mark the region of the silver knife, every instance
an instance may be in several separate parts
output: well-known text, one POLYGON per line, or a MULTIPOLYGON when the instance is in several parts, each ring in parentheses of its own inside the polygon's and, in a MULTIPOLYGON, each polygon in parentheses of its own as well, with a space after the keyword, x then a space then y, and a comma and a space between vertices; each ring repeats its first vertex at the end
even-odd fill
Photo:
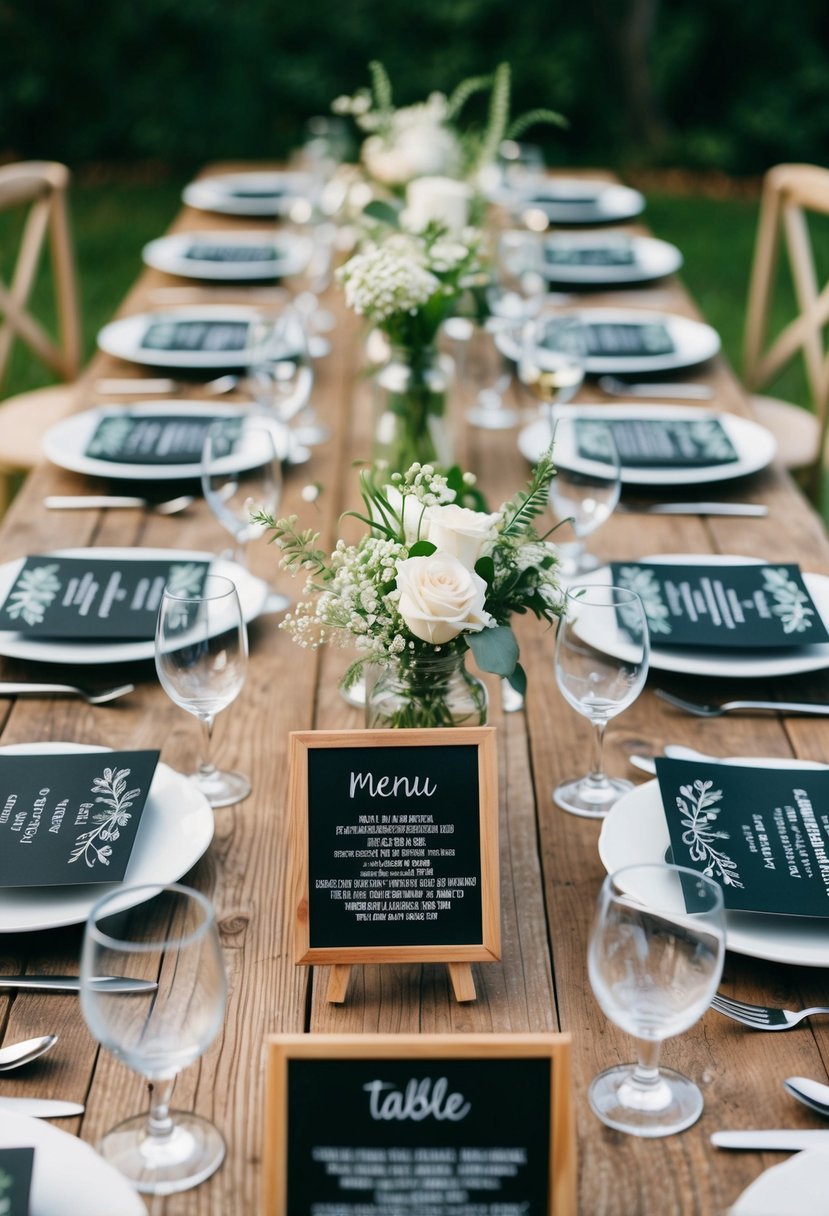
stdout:
POLYGON ((40 1118, 56 1118, 76 1116, 83 1114, 85 1107, 81 1104, 64 1101, 19 1097, 0 1097, 0 1112, 5 1111, 16 1114, 40 1118))
MULTIPOLYGON (((51 975, 31 975, 0 976, 0 989, 7 988, 21 991, 76 992, 80 991, 81 983, 79 976, 51 975)), ((148 980, 125 977, 101 976, 91 981, 97 990, 114 993, 125 992, 148 992, 157 989, 157 982, 148 980)))
POLYGON ((764 517, 768 515, 769 509, 765 504, 717 502, 666 502, 662 503, 619 503, 621 513, 638 514, 735 516, 746 517, 764 517))
POLYGON ((743 1130, 714 1132, 709 1139, 715 1147, 746 1150, 795 1151, 810 1148, 818 1148, 829 1149, 829 1130, 805 1129, 766 1129, 762 1130, 743 1130))
POLYGON ((44 497, 44 506, 48 509, 140 508, 148 505, 147 499, 133 496, 92 495, 78 496, 67 496, 52 495, 44 497))

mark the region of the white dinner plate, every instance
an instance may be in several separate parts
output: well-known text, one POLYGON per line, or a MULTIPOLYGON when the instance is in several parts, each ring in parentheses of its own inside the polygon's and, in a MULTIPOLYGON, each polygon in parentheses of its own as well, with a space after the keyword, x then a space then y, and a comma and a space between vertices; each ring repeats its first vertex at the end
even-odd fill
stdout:
POLYGON ((29 1216, 147 1216, 147 1209, 143 1200, 123 1175, 99 1156, 91 1146, 76 1136, 62 1130, 45 1120, 0 1111, 0 1148, 31 1147, 35 1149, 30 1198, 29 1216))
POLYGON ((139 313, 116 320, 103 327, 97 338, 98 346, 108 354, 146 366, 192 371, 230 370, 247 367, 251 363, 250 326, 257 312, 252 306, 215 304, 160 310, 149 313, 139 313), (151 326, 187 322, 242 323, 247 327, 243 346, 229 350, 188 350, 180 347, 164 348, 150 348, 142 344, 151 326))
POLYGON ((296 199, 307 196, 313 184, 308 174, 292 171, 253 171, 216 175, 191 182, 185 187, 182 196, 184 202, 195 209, 230 215, 267 218, 285 214, 296 199))
MULTIPOLYGON (((555 409, 556 416, 584 418, 588 420, 607 419, 660 419, 701 421, 707 418, 718 418, 737 453, 737 460, 726 464, 686 467, 621 466, 622 484, 644 486, 673 486, 703 484, 746 476, 766 467, 773 460, 777 445, 772 433, 757 423, 736 415, 701 410, 697 407, 665 404, 641 405, 615 405, 586 403, 575 406, 562 406, 555 409)), ((551 424, 545 419, 540 419, 523 428, 518 437, 518 447, 527 460, 534 465, 549 445, 551 424)), ((607 467, 579 456, 574 449, 570 430, 554 448, 554 458, 556 466, 586 473, 600 472, 607 467)))
MULTIPOLYGON (((714 329, 703 323, 678 315, 635 309, 586 308, 579 310, 571 310, 565 315, 578 317, 584 324, 600 324, 617 325, 637 323, 649 325, 664 325, 667 329, 673 349, 662 354, 640 355, 589 355, 584 363, 587 375, 645 375, 678 371, 703 363, 719 353, 721 339, 714 329)), ((506 358, 517 363, 520 353, 520 341, 511 330, 499 330, 494 337, 495 345, 506 358)))
POLYGON ((564 226, 571 225, 575 226, 616 223, 630 219, 640 214, 645 209, 645 199, 641 193, 628 187, 599 180, 557 177, 548 179, 540 188, 534 186, 526 190, 504 189, 498 192, 495 199, 514 211, 541 210, 552 224, 564 226))
MULTIPOLYGON (((61 664, 96 665, 149 660, 154 659, 154 640, 106 641, 62 640, 34 637, 18 632, 0 630, 0 655, 30 661, 40 661, 61 664)), ((50 552, 54 556, 110 559, 124 562, 140 560, 168 560, 172 561, 205 560, 210 562, 210 572, 230 578, 236 585, 243 617, 246 622, 253 620, 263 609, 268 593, 267 584, 236 563, 216 557, 211 553, 196 551, 131 547, 62 548, 50 552)), ((0 604, 4 601, 26 559, 20 558, 0 565, 0 604)))
MULTIPOLYGON (((829 668, 829 642, 795 647, 742 651, 725 648, 667 647, 652 645, 649 664, 651 669, 694 675, 750 679, 769 679, 829 668)), ((688 565, 775 565, 754 557, 698 554, 662 554, 635 559, 641 563, 688 565)), ((829 576, 803 572, 802 577, 821 618, 829 629, 829 576)), ((593 571, 581 581, 597 584, 611 585, 612 577, 610 566, 605 566, 593 571)))
POLYGON ((829 1190, 826 1185, 829 1172, 829 1144, 826 1149, 812 1149, 795 1153, 786 1160, 768 1169, 750 1184, 728 1211, 727 1216, 827 1216, 829 1212, 829 1190))
MULTIPOLYGON (((123 883, 96 883, 55 887, 0 888, 0 933, 40 931, 84 922, 97 899, 128 885, 175 882, 191 869, 208 848, 214 832, 213 811, 205 797, 187 776, 159 762, 153 778, 123 883)), ((0 747, 0 755, 25 755, 107 753, 111 748, 63 742, 40 742, 0 747)), ((125 897, 124 908, 142 901, 125 897)))
MULTIPOLYGON (((239 407, 187 400, 137 402, 128 406, 100 406, 88 411, 68 416, 49 430, 43 438, 42 447, 47 458, 57 466, 87 475, 115 480, 154 481, 198 479, 200 475, 200 462, 186 464, 134 463, 111 461, 86 455, 86 450, 102 417, 110 414, 149 417, 177 416, 190 414, 213 419, 237 419, 245 416, 239 407)), ((255 459, 250 459, 250 468, 255 464, 255 459)), ((245 463, 241 462, 236 467, 245 468, 245 463)))
POLYGON ((142 252, 143 260, 148 265, 165 272, 187 278, 212 280, 251 281, 269 281, 302 273, 313 251, 310 239, 291 233, 212 231, 208 232, 197 231, 170 235, 147 243, 142 252), (193 256, 191 250, 199 252, 209 247, 224 250, 231 256, 221 259, 193 256), (244 256, 245 250, 272 250, 274 255, 253 260, 244 256))
POLYGON ((583 251, 619 244, 631 252, 632 260, 617 264, 595 265, 580 263, 555 263, 545 257, 541 273, 552 283, 565 286, 582 287, 617 286, 649 282, 676 272, 682 266, 683 256, 677 247, 657 238, 638 236, 616 236, 599 233, 564 234, 558 233, 545 236, 544 249, 568 252, 583 251))
MULTIPOLYGON (((829 919, 796 917, 744 912, 726 912, 726 945, 730 951, 763 960, 809 966, 829 967, 829 919)), ((652 780, 631 790, 614 805, 603 822, 598 844, 600 859, 609 874, 626 866, 646 863, 663 864, 670 841, 658 780, 652 780)), ((791 759, 729 758, 728 763, 759 767, 823 769, 825 765, 791 759)))

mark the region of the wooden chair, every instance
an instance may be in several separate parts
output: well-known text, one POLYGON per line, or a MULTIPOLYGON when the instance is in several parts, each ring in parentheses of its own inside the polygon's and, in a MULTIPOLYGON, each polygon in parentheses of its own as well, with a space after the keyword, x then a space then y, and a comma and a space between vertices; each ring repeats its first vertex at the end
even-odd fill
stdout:
POLYGON ((802 353, 810 392, 812 412, 776 398, 755 395, 753 402, 759 421, 776 435, 780 460, 796 473, 812 502, 820 498, 829 416, 829 361, 823 332, 829 318, 829 282, 819 287, 808 224, 808 213, 829 215, 829 169, 806 165, 778 165, 768 172, 764 180, 758 231, 749 292, 744 355, 746 385, 753 390, 765 386, 797 355, 802 353), (769 337, 769 319, 783 235, 799 312, 774 338, 769 337))
MULTIPOLYGON (((78 376, 81 354, 80 319, 76 272, 68 219, 67 194, 69 171, 59 163, 30 161, 0 168, 0 211, 16 210, 24 214, 23 230, 14 270, 8 285, 0 276, 0 385, 5 377, 16 338, 26 344, 35 356, 63 381, 71 381, 78 376), (30 300, 45 245, 50 247, 59 338, 54 340, 30 311, 30 300)), ((33 467, 40 460, 42 434, 71 409, 75 389, 68 383, 27 392, 0 402, 0 515, 8 504, 14 475, 33 467)))

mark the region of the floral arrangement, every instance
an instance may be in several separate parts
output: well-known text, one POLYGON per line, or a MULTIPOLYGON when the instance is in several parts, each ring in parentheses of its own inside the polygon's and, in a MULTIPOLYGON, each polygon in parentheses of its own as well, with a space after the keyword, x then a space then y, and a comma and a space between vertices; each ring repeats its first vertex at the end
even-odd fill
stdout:
POLYGON ((366 171, 372 179, 391 190, 400 192, 413 179, 425 176, 438 176, 463 179, 477 184, 482 171, 495 161, 500 144, 505 139, 516 139, 532 125, 543 122, 564 126, 563 118, 552 110, 536 109, 510 122, 511 71, 509 63, 501 63, 492 74, 469 78, 461 82, 450 95, 434 92, 425 101, 404 107, 394 107, 391 81, 381 62, 373 61, 369 66, 372 87, 336 99, 331 107, 335 113, 352 116, 365 137, 361 150, 361 159, 366 171), (464 109, 472 95, 488 91, 489 98, 487 122, 482 130, 458 126, 464 109))
POLYGON ((331 555, 317 547, 319 533, 299 529, 296 516, 276 520, 262 512, 255 519, 272 531, 271 540, 283 550, 282 565, 293 572, 308 571, 307 598, 280 625, 302 646, 314 648, 328 642, 355 647, 363 653, 344 675, 343 686, 350 687, 361 677, 365 663, 413 667, 435 655, 471 651, 479 669, 505 677, 521 692, 527 681, 519 662, 519 649, 510 624, 512 614, 529 612, 551 623, 561 612, 561 593, 557 579, 555 550, 535 529, 534 522, 545 507, 554 469, 550 450, 537 463, 527 487, 495 512, 487 512, 470 476, 455 468, 445 476, 429 466, 413 465, 404 473, 391 474, 390 484, 379 484, 378 472, 362 471, 361 491, 365 512, 348 512, 368 528, 356 545, 339 540, 331 555))

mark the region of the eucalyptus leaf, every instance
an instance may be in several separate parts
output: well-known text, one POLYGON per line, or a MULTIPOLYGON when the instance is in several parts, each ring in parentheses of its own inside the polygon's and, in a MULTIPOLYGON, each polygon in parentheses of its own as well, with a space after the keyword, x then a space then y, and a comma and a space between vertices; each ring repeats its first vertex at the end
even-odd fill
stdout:
POLYGON ((523 697, 526 693, 527 685, 527 677, 525 672, 520 663, 516 663, 514 670, 507 678, 509 685, 518 693, 523 697))
POLYGON ((382 223, 387 224, 394 228, 399 228, 399 213, 397 209, 390 204, 380 200, 371 200, 363 210, 363 214, 382 223))
POLYGON ((436 546, 427 540, 418 540, 408 550, 410 557, 414 557, 429 556, 436 552, 436 546))
POLYGON ((466 639, 478 666, 482 670, 504 677, 510 677, 514 671, 519 657, 519 646, 510 626, 496 626, 491 628, 486 628, 479 632, 466 634, 466 639))

